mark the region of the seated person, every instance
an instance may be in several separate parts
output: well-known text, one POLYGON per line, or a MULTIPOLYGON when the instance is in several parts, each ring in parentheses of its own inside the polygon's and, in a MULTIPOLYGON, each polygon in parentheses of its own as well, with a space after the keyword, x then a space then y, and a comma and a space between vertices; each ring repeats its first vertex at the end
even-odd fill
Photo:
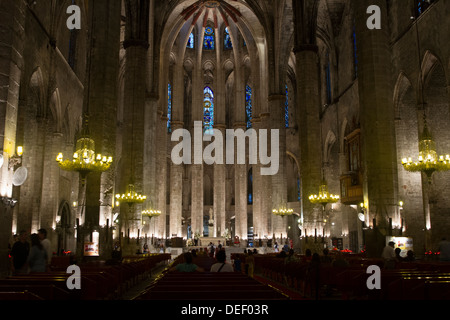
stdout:
POLYGON ((231 264, 227 263, 226 262, 226 253, 224 250, 220 250, 216 255, 216 258, 218 262, 212 265, 210 271, 213 272, 234 272, 233 266, 231 264))
POLYGON ((173 267, 168 271, 172 272, 174 271, 183 272, 204 272, 204 269, 200 267, 193 263, 193 258, 192 253, 188 252, 187 251, 184 255, 184 263, 181 263, 173 267))

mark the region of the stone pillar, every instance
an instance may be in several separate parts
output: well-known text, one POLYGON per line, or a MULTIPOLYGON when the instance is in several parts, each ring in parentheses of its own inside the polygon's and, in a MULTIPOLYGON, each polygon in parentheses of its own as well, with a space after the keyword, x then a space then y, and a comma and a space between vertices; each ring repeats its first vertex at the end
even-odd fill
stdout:
MULTIPOLYGON (((275 175, 271 176, 272 182, 272 209, 285 208, 287 205, 287 189, 286 164, 286 132, 284 124, 284 104, 286 99, 285 95, 279 94, 281 95, 272 95, 268 97, 269 105, 269 109, 271 113, 271 129, 279 130, 279 144, 278 148, 279 152, 279 170, 275 175)), ((283 238, 287 236, 287 217, 276 216, 272 214, 272 231, 276 238, 283 238)), ((268 147, 268 150, 272 150, 272 147, 268 147)), ((269 145, 271 140, 268 139, 269 145)))
MULTIPOLYGON (((203 152, 203 147, 202 137, 195 136, 195 128, 190 125, 192 141, 191 139, 192 145, 195 145, 194 139, 198 139, 197 145, 202 146, 197 150, 192 146, 191 185, 191 228, 194 235, 198 233, 203 237, 203 227, 204 203, 203 196, 204 198, 203 187, 203 162, 195 164, 194 158, 195 152, 202 154, 203 152)), ((203 85, 201 64, 197 63, 194 68, 193 73, 192 86, 193 90, 192 95, 192 118, 194 122, 198 121, 203 123, 203 85)), ((199 130, 198 134, 203 134, 203 130, 199 130)), ((199 157, 203 160, 202 156, 199 157)))
MULTIPOLYGON (((14 155, 16 147, 16 135, 20 85, 21 81, 24 61, 22 60, 24 44, 24 37, 26 10, 26 2, 21 0, 16 1, 1 1, 0 4, 0 149, 3 153, 4 163, 0 171, 0 197, 12 197, 12 179, 13 171, 9 169, 8 163, 11 156, 14 155)), ((0 247, 0 278, 6 276, 9 268, 8 249, 7 244, 11 242, 12 228, 12 208, 0 202, 0 243, 4 244, 0 247)))
MULTIPOLYGON (((318 69, 319 58, 317 52, 317 46, 313 45, 300 45, 295 48, 297 75, 297 100, 299 110, 297 122, 299 124, 301 180, 302 179, 301 185, 303 198, 303 212, 305 221, 309 221, 314 220, 316 213, 320 208, 310 203, 308 199, 309 195, 313 194, 317 194, 321 181, 322 162, 319 107, 320 103, 319 90, 319 67, 318 69)), ((311 231, 307 234, 311 235, 311 231)))
POLYGON ((362 139, 362 159, 364 170, 364 196, 369 206, 368 211, 370 219, 377 218, 377 225, 381 228, 387 228, 388 218, 396 215, 397 205, 397 165, 398 161, 396 151, 392 82, 391 69, 390 37, 386 1, 378 0, 374 1, 368 0, 356 1, 354 7, 355 12, 358 55, 358 81, 360 109, 360 116, 362 139), (366 13, 367 9, 371 5, 378 5, 381 9, 381 18, 382 26, 381 30, 369 30, 366 25, 368 17, 366 13))
MULTIPOLYGON (((168 119, 165 113, 161 112, 161 107, 157 114, 156 125, 156 140, 157 142, 155 147, 158 152, 156 152, 156 177, 155 179, 157 184, 155 192, 156 194, 156 208, 161 211, 161 215, 156 218, 156 228, 160 237, 164 239, 171 236, 167 232, 166 220, 167 214, 167 167, 167 123, 168 119)), ((166 105, 159 100, 159 106, 166 105)))
MULTIPOLYGON (((220 237, 225 233, 226 225, 226 166, 224 161, 224 164, 214 164, 214 196, 213 205, 214 209, 215 225, 215 236, 220 237)), ((215 125, 215 129, 220 131, 225 138, 225 125, 215 125)), ((225 157, 225 149, 224 151, 224 159, 225 157)), ((225 139, 224 142, 225 145, 225 139)))
MULTIPOLYGON (((116 124, 117 106, 117 80, 119 72, 120 24, 121 4, 105 0, 89 3, 90 20, 90 41, 88 53, 87 76, 85 87, 85 110, 89 116, 89 128, 90 134, 95 143, 95 152, 104 155, 112 156, 114 161, 118 161, 115 157, 116 127, 110 124, 116 124)), ((111 172, 106 172, 102 174, 93 173, 88 176, 86 182, 86 208, 85 225, 86 237, 94 230, 99 231, 99 227, 106 222, 104 211, 101 215, 101 204, 105 199, 104 192, 114 187, 114 181, 113 168, 111 172)), ((99 254, 104 257, 109 257, 110 253, 102 250, 99 254)))
MULTIPOLYGON (((257 170, 253 172, 254 176, 254 192, 255 196, 254 203, 254 221, 257 228, 257 232, 263 239, 266 235, 268 239, 271 238, 273 234, 272 213, 273 206, 272 203, 272 177, 267 175, 261 175, 260 173, 261 165, 259 165, 257 170), (259 214, 255 206, 256 202, 260 202, 259 214), (259 223, 255 222, 258 218, 259 223)), ((262 113, 259 118, 260 122, 259 125, 259 129, 265 129, 270 130, 270 113, 262 113)), ((271 141, 268 138, 268 143, 271 141)))

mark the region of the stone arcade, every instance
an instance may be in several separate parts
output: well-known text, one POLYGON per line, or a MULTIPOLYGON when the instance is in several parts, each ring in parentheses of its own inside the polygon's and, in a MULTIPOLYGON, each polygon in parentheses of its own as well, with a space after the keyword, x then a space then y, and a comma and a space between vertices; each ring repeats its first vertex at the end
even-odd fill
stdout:
POLYGON ((425 118, 439 154, 450 154, 450 114, 449 110, 450 46, 448 40, 450 8, 448 1, 320 0, 228 0, 210 1, 200 0, 44 1, 0 0, 0 145, 1 152, 0 193, 0 275, 8 274, 7 245, 21 229, 33 234, 40 228, 47 229, 54 253, 71 252, 82 256, 84 245, 108 260, 114 245, 119 243, 124 254, 135 254, 146 242, 153 253, 162 245, 182 246, 198 237, 227 239, 230 246, 262 246, 269 252, 275 240, 281 245, 291 242, 298 252, 336 247, 379 257, 388 235, 412 238, 415 255, 422 258, 426 252, 435 252, 441 238, 448 235, 450 223, 450 172, 435 172, 429 184, 426 176, 403 169, 401 158, 417 156, 425 118), (193 137, 201 122, 203 133, 254 130, 258 138, 271 131, 279 133, 275 140, 267 138, 266 154, 259 149, 259 161, 253 161, 256 146, 246 140, 244 159, 237 143, 224 156, 225 162, 213 161, 219 154, 212 141, 202 141, 179 161, 172 161, 172 151, 181 151, 179 130, 193 137), (88 132, 95 144, 95 153, 109 155, 114 159, 109 171, 89 173, 84 181, 78 172, 62 171, 55 160, 59 153, 73 156, 79 135, 88 132), (325 180, 330 193, 341 195, 339 202, 324 206, 311 204, 308 199, 325 180), (139 204, 115 203, 115 195, 124 193, 130 185, 147 200, 139 204), (272 214, 274 209, 292 209, 294 214, 285 217, 272 214), (211 156, 208 161, 194 161, 196 149, 211 156), (160 216, 142 216, 144 210, 160 211, 160 216), (72 4, 80 9, 80 19, 69 9, 72 4), (225 159, 233 153, 233 165, 225 159), (274 169, 266 176, 263 169, 274 169))

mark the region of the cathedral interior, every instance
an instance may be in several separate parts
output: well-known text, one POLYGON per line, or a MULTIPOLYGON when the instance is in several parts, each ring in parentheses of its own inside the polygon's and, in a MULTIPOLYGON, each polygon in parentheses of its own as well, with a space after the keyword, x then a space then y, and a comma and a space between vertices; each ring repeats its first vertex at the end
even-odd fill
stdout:
MULTIPOLYGON (((163 247, 188 247, 203 239, 222 239, 227 246, 267 248, 287 243, 298 252, 330 248, 379 257, 388 237, 399 237, 412 247, 418 259, 437 252, 440 239, 450 236, 450 156, 450 44, 450 6, 447 0, 133 0, 110 1, 56 0, 0 0, 0 8, 0 190, 0 274, 8 274, 7 246, 22 229, 31 234, 45 227, 55 255, 86 253, 86 243, 93 243, 98 257, 107 259, 117 244, 125 254, 135 254, 147 243, 153 253, 163 247), (182 140, 173 138, 178 129, 191 134, 194 146, 195 124, 201 123, 200 153, 229 130, 260 133, 258 144, 247 136, 245 162, 174 163, 173 152, 182 140), (278 171, 271 175, 262 175, 261 149, 265 142, 278 151, 278 171), (369 28, 370 6, 377 5, 379 28, 369 28), (261 141, 261 132, 278 132, 278 140, 261 141), (257 144, 259 162, 250 161, 253 144, 257 144)), ((214 156, 230 152, 223 147, 214 149, 214 156)))

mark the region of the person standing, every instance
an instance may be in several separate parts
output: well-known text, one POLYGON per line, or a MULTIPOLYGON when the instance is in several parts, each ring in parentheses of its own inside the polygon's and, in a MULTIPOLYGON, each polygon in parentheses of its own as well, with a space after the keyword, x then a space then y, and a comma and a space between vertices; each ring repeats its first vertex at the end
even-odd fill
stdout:
POLYGON ((47 237, 47 233, 46 229, 42 228, 38 230, 38 235, 41 243, 43 247, 47 254, 47 262, 48 268, 51 264, 51 261, 53 254, 52 255, 51 243, 49 239, 47 237))
POLYGON ((38 234, 32 234, 30 238, 31 238, 31 248, 27 259, 27 263, 29 267, 30 272, 47 272, 47 265, 48 261, 47 252, 42 244, 38 234))
POLYGON ((395 247, 395 243, 392 241, 390 241, 387 246, 385 246, 384 250, 383 248, 382 257, 384 261, 384 267, 387 269, 393 269, 395 268, 396 256, 394 248, 395 247))
POLYGON ((27 266, 26 264, 30 249, 30 245, 27 241, 27 232, 23 230, 19 234, 19 240, 14 243, 10 253, 11 257, 11 267, 13 275, 15 275, 27 273, 27 266))

